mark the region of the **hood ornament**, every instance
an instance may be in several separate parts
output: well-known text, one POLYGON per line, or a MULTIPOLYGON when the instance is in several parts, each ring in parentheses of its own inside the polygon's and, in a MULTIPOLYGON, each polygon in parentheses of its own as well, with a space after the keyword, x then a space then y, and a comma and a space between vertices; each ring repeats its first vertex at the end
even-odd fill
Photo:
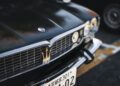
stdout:
POLYGON ((72 1, 70 0, 57 0, 57 2, 62 3, 70 3, 72 1))
POLYGON ((41 32, 45 32, 46 31, 45 28, 39 27, 38 26, 38 31, 41 32))

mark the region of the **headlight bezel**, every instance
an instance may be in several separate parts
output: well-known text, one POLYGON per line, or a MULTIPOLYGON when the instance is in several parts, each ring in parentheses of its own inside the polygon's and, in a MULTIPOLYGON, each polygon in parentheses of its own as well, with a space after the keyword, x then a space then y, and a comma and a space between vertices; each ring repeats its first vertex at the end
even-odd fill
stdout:
POLYGON ((97 18, 92 18, 91 22, 91 26, 92 25, 95 27, 99 26, 98 25, 98 23, 97 18))
POLYGON ((88 33, 95 32, 93 33, 97 32, 100 24, 100 20, 98 16, 98 18, 96 17, 95 17, 90 20, 86 22, 84 29, 84 36, 88 36, 90 34, 88 33))
POLYGON ((91 24, 89 20, 88 22, 86 22, 84 29, 84 33, 83 31, 85 37, 86 36, 89 34, 89 33, 91 29, 91 24))
POLYGON ((79 34, 79 32, 77 31, 73 33, 71 38, 73 43, 77 43, 80 37, 79 34))

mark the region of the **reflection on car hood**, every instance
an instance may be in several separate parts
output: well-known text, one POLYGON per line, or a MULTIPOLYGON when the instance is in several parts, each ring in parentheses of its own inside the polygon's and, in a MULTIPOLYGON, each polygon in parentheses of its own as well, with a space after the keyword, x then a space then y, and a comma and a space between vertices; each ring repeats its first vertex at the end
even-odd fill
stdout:
POLYGON ((20 11, 19 10, 11 15, 10 16, 1 18, 0 23, 0 51, 1 53, 9 50, 17 48, 23 46, 40 41, 49 40, 54 37, 62 33, 78 26, 84 23, 84 20, 79 17, 81 16, 76 16, 79 14, 79 10, 81 9, 78 10, 77 15, 73 12, 70 12, 69 8, 71 9, 72 8, 74 9, 74 4, 73 7, 68 7, 64 7, 64 4, 63 7, 64 8, 61 8, 55 4, 55 5, 52 3, 45 3, 44 5, 39 7, 36 9, 30 8, 20 11), (41 31, 37 29, 44 28, 45 30, 45 32, 41 32, 41 31))

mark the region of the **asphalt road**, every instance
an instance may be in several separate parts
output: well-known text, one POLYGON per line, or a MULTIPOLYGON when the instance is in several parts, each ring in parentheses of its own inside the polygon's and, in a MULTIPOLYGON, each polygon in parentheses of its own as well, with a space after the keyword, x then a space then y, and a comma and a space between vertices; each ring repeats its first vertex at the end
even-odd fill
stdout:
POLYGON ((97 66, 88 72, 78 78, 77 82, 77 86, 120 86, 120 52, 118 52, 118 53, 114 55, 109 57, 106 61, 97 66))
MULTIPOLYGON (((120 86, 120 52, 118 49, 118 51, 109 55, 108 56, 103 62, 91 69, 85 73, 79 76, 79 78, 77 80, 77 86, 120 86)), ((101 39, 103 42, 103 46, 107 48, 110 47, 110 48, 115 46, 116 50, 119 46, 120 48, 120 35, 118 34, 116 34, 108 32, 103 31, 99 31, 96 35, 97 35, 97 38, 101 39)), ((108 49, 107 49, 108 50, 107 52, 111 51, 108 49)), ((102 51, 103 53, 106 51, 102 51)))
POLYGON ((100 30, 96 33, 96 37, 102 40, 104 42, 102 43, 106 43, 110 44, 116 41, 120 40, 120 34, 116 34, 116 33, 104 30, 100 30))

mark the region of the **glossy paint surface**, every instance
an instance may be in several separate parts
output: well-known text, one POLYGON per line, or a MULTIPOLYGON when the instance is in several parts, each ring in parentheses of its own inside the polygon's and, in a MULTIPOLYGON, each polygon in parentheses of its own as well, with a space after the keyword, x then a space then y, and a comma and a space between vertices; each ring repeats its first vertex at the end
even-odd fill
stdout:
POLYGON ((39 5, 36 7, 28 6, 28 7, 21 10, 17 10, 13 12, 9 15, 4 16, 0 16, 0 53, 13 49, 25 46, 29 44, 46 40, 49 40, 56 36, 60 34, 76 27, 80 25, 93 18, 94 17, 98 16, 97 14, 90 10, 74 3, 64 4, 54 3, 56 2, 45 1, 45 2, 40 5, 39 5), (42 28, 43 29, 44 27, 45 31, 43 32, 42 32, 39 30, 37 30, 42 28))

